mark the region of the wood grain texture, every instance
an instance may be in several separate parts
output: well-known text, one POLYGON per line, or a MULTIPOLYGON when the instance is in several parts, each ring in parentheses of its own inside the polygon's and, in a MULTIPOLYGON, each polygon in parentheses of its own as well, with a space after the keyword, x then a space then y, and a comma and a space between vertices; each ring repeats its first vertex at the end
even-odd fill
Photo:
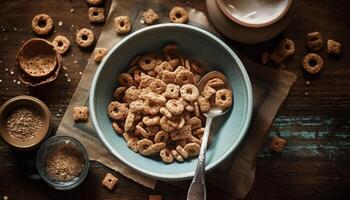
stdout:
MULTIPOLYGON (((270 136, 279 135, 288 141, 286 148, 280 155, 268 151, 269 137, 258 156, 256 163, 256 179, 252 191, 248 194, 247 199, 350 199, 350 102, 350 36, 350 1, 310 0, 296 2, 293 18, 286 30, 273 40, 257 45, 245 45, 229 41, 241 56, 260 63, 260 54, 267 49, 273 49, 281 38, 288 37, 294 40, 296 48, 296 54, 287 60, 283 67, 287 70, 296 73, 299 77, 271 127, 270 136), (327 56, 324 48, 320 53, 325 62, 326 68, 318 77, 310 77, 304 74, 301 69, 302 58, 307 52, 305 45, 305 34, 316 30, 320 31, 325 39, 332 38, 342 42, 344 48, 341 57, 327 56), (310 85, 306 85, 305 81, 310 81, 310 85)), ((1 0, 0 5, 0 79, 0 105, 15 95, 28 94, 38 97, 47 104, 54 118, 54 130, 59 123, 79 80, 93 49, 82 50, 74 43, 76 30, 84 27, 93 28, 87 19, 88 5, 82 0, 45 1, 41 0, 1 0), (66 70, 62 70, 58 79, 50 85, 36 89, 30 89, 22 84, 17 84, 17 74, 10 74, 14 67, 15 54, 23 42, 35 36, 30 29, 31 20, 34 15, 42 12, 52 15, 54 22, 54 32, 45 38, 51 40, 58 34, 63 34, 71 40, 72 47, 63 59, 66 70), (62 21, 63 25, 59 26, 58 21, 62 21), (74 12, 69 12, 72 7, 74 12)), ((82 185, 71 191, 57 191, 50 188, 36 174, 34 159, 36 152, 20 153, 12 151, 1 141, 0 146, 0 198, 5 195, 12 199, 147 199, 149 194, 162 194, 165 199, 185 199, 187 190, 164 183, 159 183, 155 191, 150 190, 133 182, 116 173, 120 181, 117 188, 111 192, 99 185, 108 168, 92 161, 90 173, 82 185)), ((228 199, 223 193, 212 188, 208 188, 209 199, 228 199)), ((205 11, 205 2, 200 0, 191 0, 190 5, 205 11)), ((93 30, 97 38, 100 33, 102 25, 94 25, 93 30)), ((187 1, 178 1, 179 5, 187 3, 187 1)), ((270 65, 277 68, 282 66, 270 65)), ((110 1, 104 4, 109 5, 110 1)))

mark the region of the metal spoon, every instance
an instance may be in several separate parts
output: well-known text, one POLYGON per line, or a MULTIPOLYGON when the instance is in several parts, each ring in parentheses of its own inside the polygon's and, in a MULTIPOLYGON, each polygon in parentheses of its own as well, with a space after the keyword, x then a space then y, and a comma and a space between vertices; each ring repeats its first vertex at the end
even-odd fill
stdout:
MULTIPOLYGON (((229 107, 223 110, 222 108, 212 106, 209 112, 203 114, 206 116, 206 123, 205 128, 198 159, 197 167, 191 184, 188 191, 187 196, 187 200, 206 200, 205 175, 205 160, 209 135, 212 122, 214 118, 223 115, 231 108, 229 107)), ((225 81, 226 85, 226 88, 232 90, 230 83, 226 79, 225 75, 220 72, 216 71, 212 71, 205 75, 199 82, 197 86, 201 92, 208 80, 215 78, 219 78, 225 81)))

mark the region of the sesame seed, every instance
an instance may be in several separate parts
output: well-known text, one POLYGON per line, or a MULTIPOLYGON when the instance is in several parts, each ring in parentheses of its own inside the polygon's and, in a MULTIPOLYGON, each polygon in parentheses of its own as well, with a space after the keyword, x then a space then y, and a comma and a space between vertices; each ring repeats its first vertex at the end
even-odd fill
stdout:
POLYGON ((80 72, 79 71, 79 75, 82 75, 84 73, 80 72))
POLYGON ((306 81, 305 83, 306 85, 310 85, 310 81, 306 81))
POLYGON ((20 85, 22 83, 19 81, 17 81, 17 84, 20 85))
POLYGON ((73 9, 75 8, 71 8, 70 11, 72 13, 74 13, 75 10, 73 9))
POLYGON ((18 81, 15 79, 13 79, 13 82, 16 83, 18 81))
POLYGON ((0 83, 2 83, 2 79, 0 79, 0 83))
POLYGON ((67 82, 71 82, 71 79, 69 78, 68 77, 67 82))
POLYGON ((307 96, 310 94, 307 92, 304 93, 306 97, 307 96))
POLYGON ((65 72, 64 76, 68 77, 68 74, 66 73, 65 72))
POLYGON ((8 68, 5 68, 5 71, 8 71, 8 68))
POLYGON ((62 26, 63 24, 62 20, 61 22, 60 20, 58 23, 59 26, 62 26))
POLYGON ((14 73, 14 71, 11 70, 10 73, 12 76, 14 73))

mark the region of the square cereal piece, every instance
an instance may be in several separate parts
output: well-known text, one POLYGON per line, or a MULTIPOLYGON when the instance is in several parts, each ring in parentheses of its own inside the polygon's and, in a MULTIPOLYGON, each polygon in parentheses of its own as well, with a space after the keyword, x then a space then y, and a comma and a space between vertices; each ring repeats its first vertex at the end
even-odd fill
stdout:
POLYGON ((113 190, 115 186, 118 182, 118 178, 117 178, 110 173, 107 173, 102 182, 102 184, 110 190, 113 190))
POLYGON ((341 43, 338 42, 331 39, 330 38, 327 42, 327 53, 330 54, 335 55, 339 55, 341 52, 341 43))
POLYGON ((88 119, 89 112, 87 107, 74 107, 73 116, 74 120, 78 122, 79 121, 87 121, 88 119))
POLYGON ((277 136, 274 136, 272 139, 271 143, 270 144, 270 149, 276 152, 281 152, 286 144, 287 144, 287 141, 277 136))
POLYGON ((149 195, 149 200, 162 200, 162 196, 160 195, 149 195))
POLYGON ((157 21, 159 18, 157 14, 158 13, 153 12, 155 11, 151 9, 146 10, 148 11, 143 12, 143 14, 142 15, 144 20, 147 25, 150 25, 157 21))

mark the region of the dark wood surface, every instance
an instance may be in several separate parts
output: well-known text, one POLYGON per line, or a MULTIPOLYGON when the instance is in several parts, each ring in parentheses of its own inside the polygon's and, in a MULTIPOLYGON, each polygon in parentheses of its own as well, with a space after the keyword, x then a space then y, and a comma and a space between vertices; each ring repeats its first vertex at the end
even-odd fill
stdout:
MULTIPOLYGON (((297 1, 291 23, 283 33, 274 39, 265 43, 256 45, 245 45, 236 43, 232 44, 240 54, 244 54, 249 58, 259 63, 261 51, 274 47, 280 38, 288 37, 294 40, 297 49, 295 55, 286 61, 285 69, 298 74, 298 80, 280 110, 271 128, 270 136, 278 134, 287 139, 288 145, 281 154, 271 153, 268 149, 269 137, 259 153, 256 164, 256 180, 246 199, 350 199, 350 60, 350 1, 316 0, 306 1, 297 1), (341 57, 327 56, 324 48, 320 53, 325 62, 325 70, 317 78, 305 76, 301 69, 302 58, 306 54, 305 41, 305 33, 319 30, 326 39, 331 38, 342 42, 344 48, 341 57), (308 86, 305 81, 311 81, 308 86)), ((82 0, 45 1, 41 0, 1 0, 0 8, 0 105, 15 95, 28 94, 38 97, 47 104, 53 116, 55 130, 81 77, 79 72, 83 72, 92 50, 83 51, 74 43, 75 31, 83 27, 92 28, 87 19, 88 5, 82 0), (66 35, 72 42, 72 47, 64 58, 66 70, 62 70, 58 79, 48 86, 37 89, 28 88, 22 83, 18 84, 17 74, 10 74, 14 67, 15 54, 23 42, 35 36, 30 27, 32 16, 44 12, 53 17, 55 27, 54 32, 45 38, 51 40, 58 34, 66 35), (58 21, 62 21, 63 25, 59 26, 58 21), (74 12, 69 12, 72 7, 74 12)), ((37 175, 34 162, 36 152, 18 153, 11 150, 1 140, 0 145, 0 200, 5 195, 12 199, 144 199, 150 194, 162 194, 165 199, 185 199, 186 190, 164 183, 159 183, 154 191, 139 185, 115 172, 120 180, 118 187, 112 193, 101 186, 100 181, 109 169, 97 163, 92 163, 90 173, 82 185, 71 191, 57 191, 48 187, 37 175)), ((209 188, 209 199, 227 199, 222 192, 209 188)), ((189 2, 205 12, 205 2, 197 0, 189 2)), ((98 37, 102 25, 94 25, 93 30, 98 37)), ((179 5, 187 2, 180 0, 179 5)), ((107 10, 110 1, 105 4, 107 10)))

